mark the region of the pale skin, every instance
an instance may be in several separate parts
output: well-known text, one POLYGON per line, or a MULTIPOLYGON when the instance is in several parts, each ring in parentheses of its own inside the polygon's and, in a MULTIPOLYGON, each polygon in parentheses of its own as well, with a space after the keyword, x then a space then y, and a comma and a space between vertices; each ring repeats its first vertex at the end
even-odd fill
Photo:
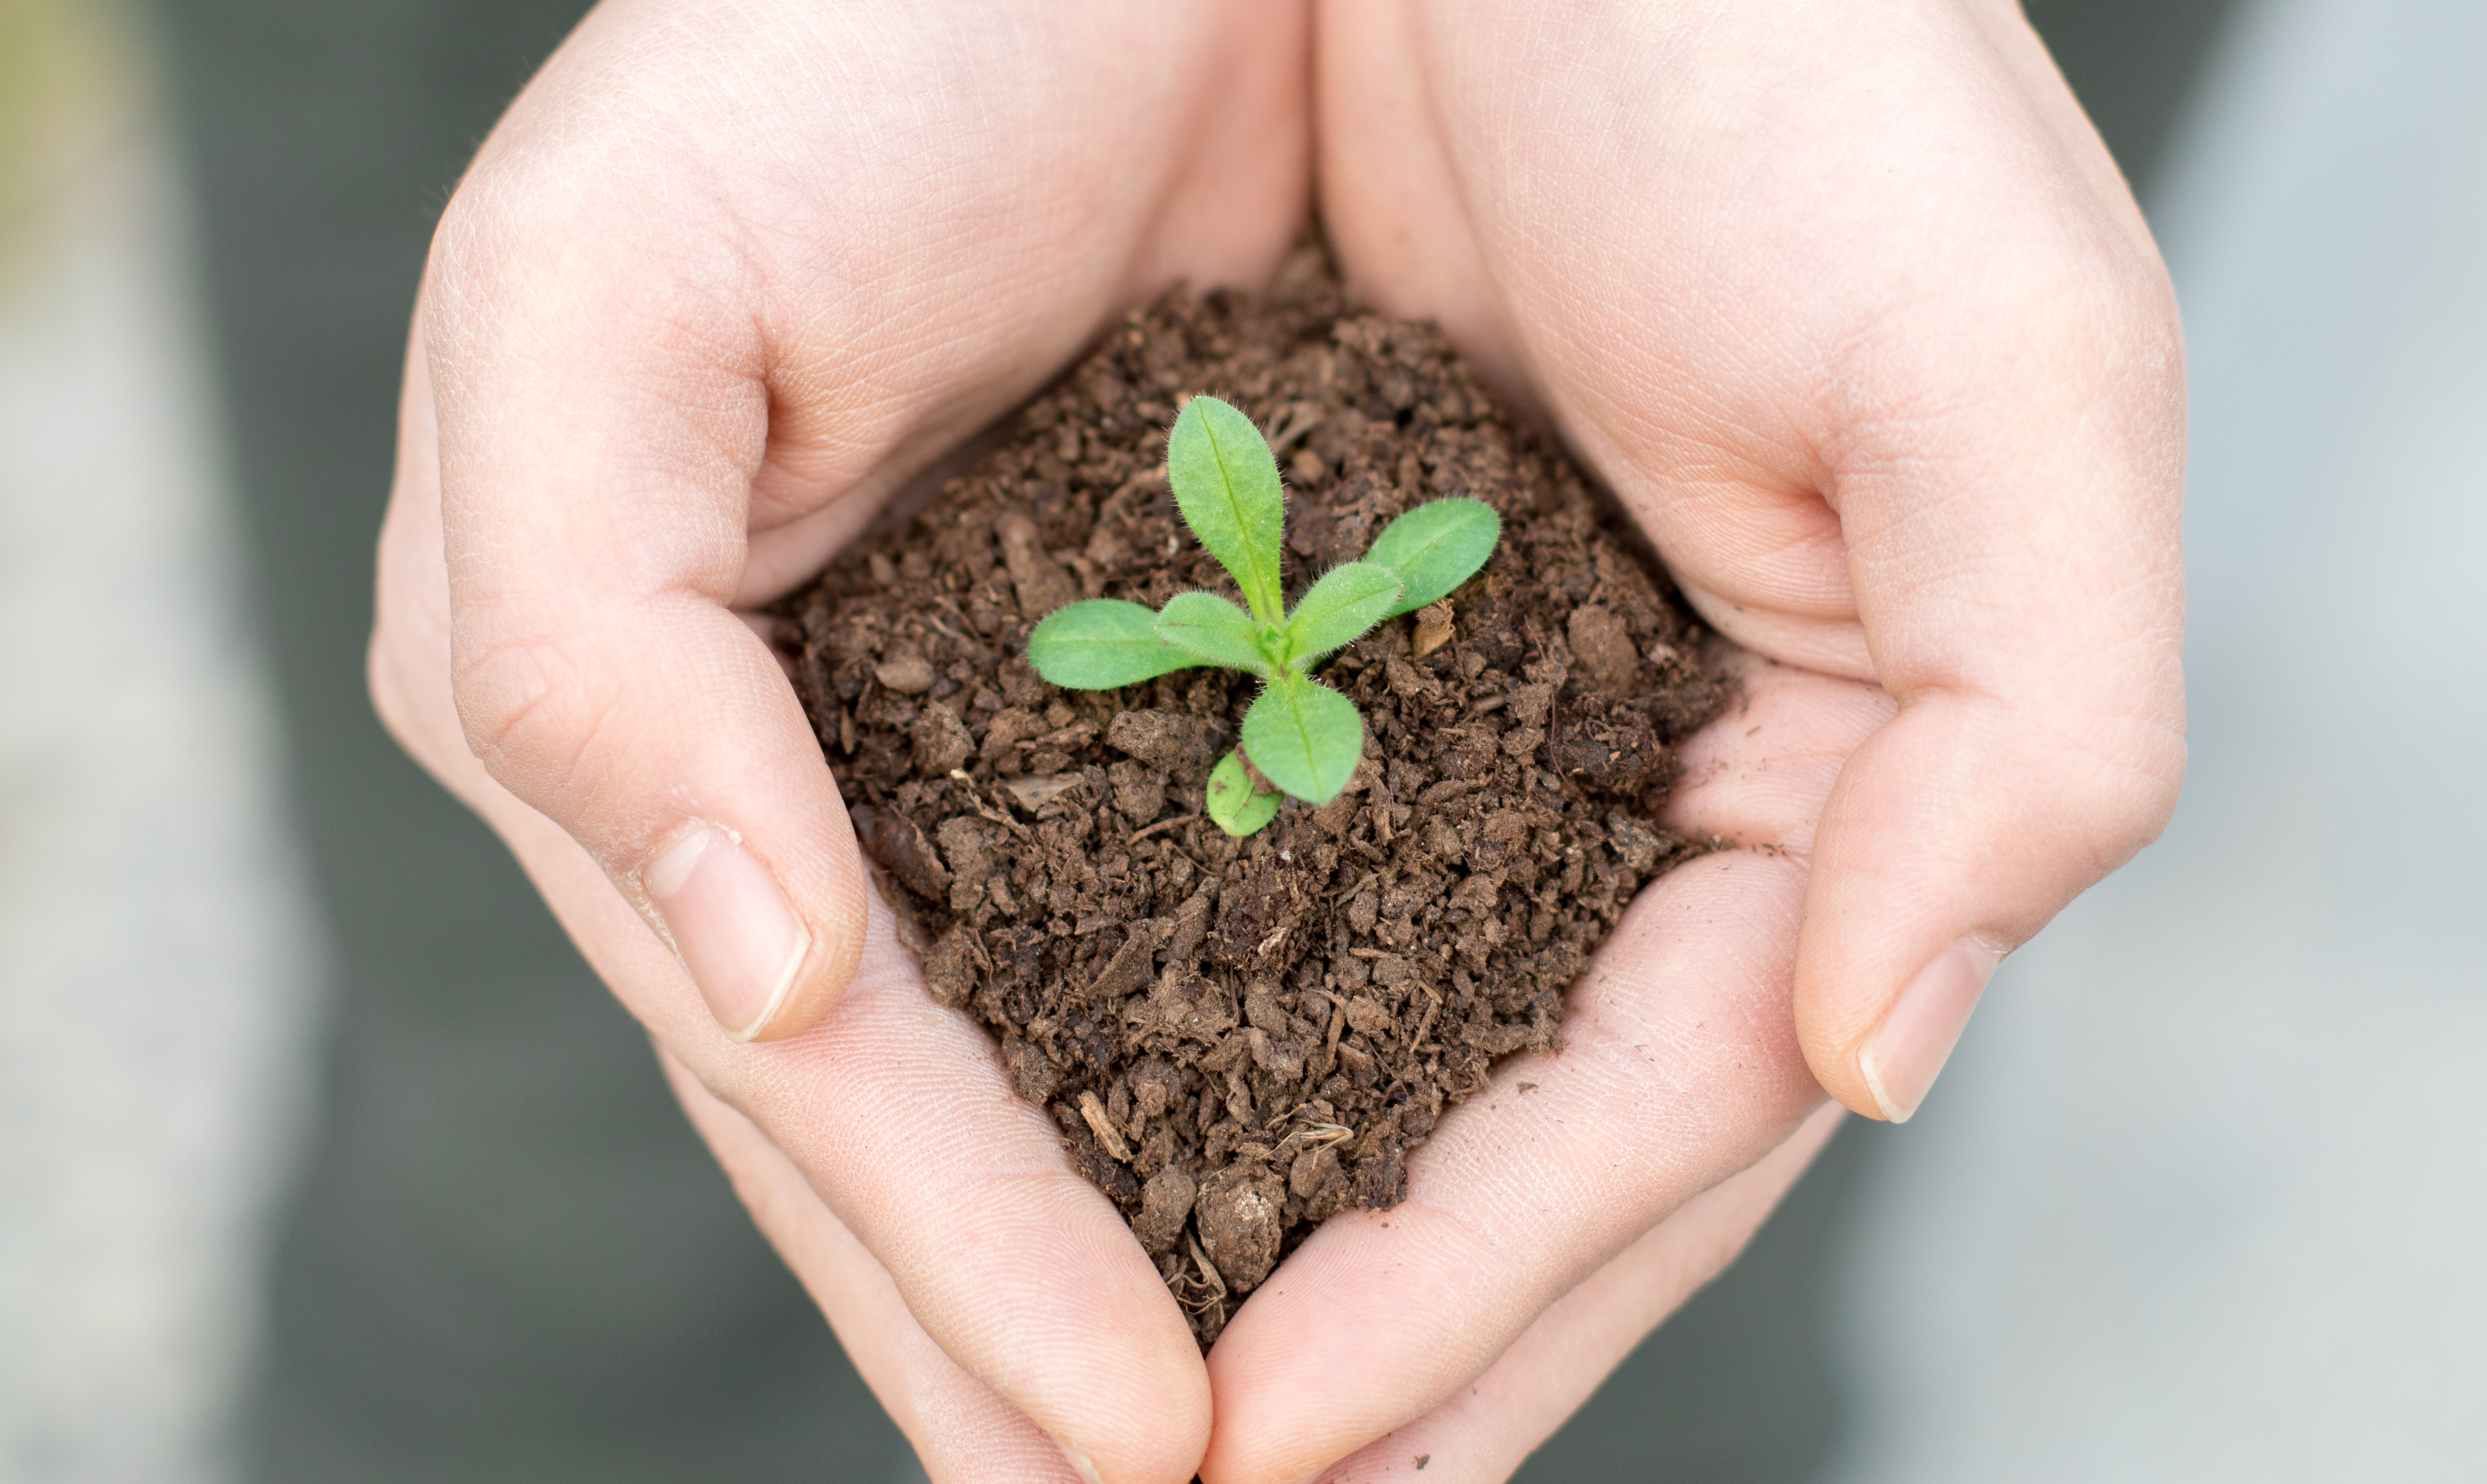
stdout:
POLYGON ((2015 9, 1996 0, 1828 0, 1557 7, 1428 3, 939 6, 616 0, 594 13, 496 128, 442 223, 416 321, 371 670, 382 714, 412 752, 502 832, 594 966, 653 1035, 687 1109, 937 1479, 1284 1480, 1504 1478, 1636 1341, 1739 1248, 1838 1116, 1914 1111, 1992 964, 2164 826, 2181 776, 2181 350, 2169 289, 2129 192, 2015 9), (1564 1053, 1512 1064, 1416 1157, 1407 1204, 1326 1225, 1244 1306, 1205 1366, 1144 1254, 1007 1084, 980 1031, 932 1005, 865 880, 834 785, 784 677, 745 614, 815 573, 888 492, 1030 393, 1116 315, 1169 282, 1259 283, 1303 228, 1316 196, 1352 284, 1383 309, 1438 317, 1505 392, 1557 428, 1639 518, 1746 684, 1744 704, 1695 741, 1672 823, 1737 844, 1651 886, 1574 994, 1564 1053))

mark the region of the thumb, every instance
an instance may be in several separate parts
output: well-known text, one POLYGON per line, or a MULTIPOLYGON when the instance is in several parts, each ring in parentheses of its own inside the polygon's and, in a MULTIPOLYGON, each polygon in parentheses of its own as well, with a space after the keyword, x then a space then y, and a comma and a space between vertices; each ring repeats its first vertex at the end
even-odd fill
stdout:
POLYGON ((2185 763, 2179 507, 2182 455, 2182 371, 2171 314, 2136 313, 2128 301, 2122 314, 2068 315, 2032 334, 2024 369, 1932 419, 1894 418, 1863 435, 1831 483, 1872 669, 1901 710, 1848 760, 1830 797, 1817 836, 1795 982, 1799 1033, 1809 1062, 1827 1090, 1857 1112, 1904 1122, 1922 1103, 1999 959, 2157 835, 2173 810, 2185 763))
MULTIPOLYGON (((735 1040, 776 1039, 811 1026, 847 988, 862 951, 866 887, 854 837, 822 751, 775 657, 732 606, 745 577, 752 485, 767 449, 769 397, 759 331, 678 303, 623 266, 601 276, 573 258, 550 264, 467 257, 444 273, 437 256, 419 326, 436 408, 453 691, 466 744, 500 784, 576 839, 679 957, 722 1030, 735 1040), (599 313, 579 313, 570 294, 600 283, 633 287, 599 296, 599 313)), ((442 255, 456 257, 461 239, 444 229, 442 255)))

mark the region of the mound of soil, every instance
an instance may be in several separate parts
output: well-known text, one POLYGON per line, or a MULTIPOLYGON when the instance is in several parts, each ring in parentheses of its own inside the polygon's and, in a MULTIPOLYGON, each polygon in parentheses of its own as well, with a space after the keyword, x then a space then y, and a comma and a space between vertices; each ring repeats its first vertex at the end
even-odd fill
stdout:
POLYGON ((1315 1224, 1349 1205, 1383 1209, 1402 1198, 1408 1153, 1510 1052, 1556 1048, 1564 992, 1639 885, 1697 850, 1650 823, 1678 770, 1671 744, 1720 710, 1721 688, 1697 663, 1700 630, 1558 445, 1509 421, 1434 326, 1352 313, 1323 256, 1306 250, 1268 297, 1176 291, 1138 314, 1021 416, 1011 438, 904 523, 861 544, 781 607, 798 686, 868 851, 883 870, 934 995, 991 1029, 1019 1093, 1048 1110, 1076 1165, 1122 1208, 1207 1346, 1240 1302, 1315 1224), (1112 692, 1063 692, 1039 679, 1022 658, 1033 623, 1075 598, 1107 596, 1159 605, 1179 590, 1233 586, 1179 521, 1164 476, 1164 430, 1192 392, 1223 395, 1263 423, 1289 481, 1289 591, 1363 551, 1388 519, 1426 498, 1470 495, 1501 512, 1505 536, 1487 568, 1444 603, 1384 625, 1323 667, 1366 717, 1367 754, 1348 791, 1325 808, 1289 800, 1270 828, 1238 842, 1204 819, 1203 785, 1256 692, 1249 677, 1204 668, 1112 692))

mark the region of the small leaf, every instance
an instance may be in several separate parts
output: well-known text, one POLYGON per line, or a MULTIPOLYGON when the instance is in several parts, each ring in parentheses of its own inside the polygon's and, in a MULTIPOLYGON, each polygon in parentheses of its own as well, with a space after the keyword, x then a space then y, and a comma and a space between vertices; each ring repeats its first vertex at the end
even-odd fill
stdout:
POLYGON ((1240 729, 1243 745, 1264 776, 1285 793, 1316 804, 1326 804, 1346 786, 1360 760, 1364 735, 1362 721, 1353 703, 1337 691, 1290 670, 1281 672, 1247 712, 1240 729))
POLYGON ((1399 574, 1386 567, 1367 562, 1348 563, 1327 574, 1304 594, 1288 619, 1286 658, 1299 667, 1322 655, 1349 644, 1391 614, 1405 585, 1399 574))
POLYGON ((1273 672, 1274 661, 1262 646, 1260 627, 1252 618, 1227 600, 1206 592, 1188 592, 1176 595, 1155 618, 1157 636, 1213 665, 1235 668, 1265 676, 1273 672))
POLYGON ((1183 517, 1200 542, 1234 575, 1256 618, 1274 627, 1284 621, 1280 576, 1283 496, 1274 457, 1250 418, 1227 403, 1209 396, 1193 396, 1176 420, 1168 441, 1168 476, 1183 517))
POLYGON ((1027 653, 1030 664, 1048 682, 1068 689, 1106 689, 1133 684, 1201 663, 1194 656, 1157 637, 1157 615, 1141 604, 1118 600, 1088 600, 1069 604, 1045 618, 1029 635, 1027 653))
POLYGON ((1388 567, 1400 575, 1407 587, 1387 617, 1411 612, 1449 594, 1485 565, 1499 539, 1500 518, 1491 506, 1472 498, 1449 498, 1419 505, 1393 520, 1362 560, 1388 567))
POLYGON ((1254 834, 1275 817, 1282 800, 1280 795, 1257 791, 1240 755, 1231 749, 1213 770, 1206 788, 1206 810, 1212 821, 1229 835, 1240 838, 1254 834))

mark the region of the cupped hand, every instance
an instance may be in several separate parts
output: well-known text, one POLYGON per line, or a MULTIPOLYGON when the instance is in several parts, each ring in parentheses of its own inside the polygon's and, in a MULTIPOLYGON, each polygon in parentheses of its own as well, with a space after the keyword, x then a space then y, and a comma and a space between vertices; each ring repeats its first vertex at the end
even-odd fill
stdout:
POLYGON ((657 1039, 687 1106, 938 1477, 1179 1479, 1198 1461, 1213 1483, 1303 1477, 1360 1448, 1355 1477, 1430 1463, 1429 1479, 1499 1477, 1742 1241, 1827 1131, 1819 1090, 1884 1117, 1914 1109, 1994 960, 2159 827, 2181 766, 2175 549, 2179 367, 2165 280, 2112 168, 2009 5, 1949 0, 1551 10, 1368 2, 1322 10, 1313 83, 1295 7, 852 8, 713 3, 601 7, 497 129, 443 224, 409 369, 404 455, 384 546, 374 688, 407 745, 507 836, 588 956, 657 1039), (1237 1315, 1213 1359, 1217 1419, 1179 1314, 1104 1200, 1069 1170, 1044 1119, 1015 1102, 978 1032, 930 1005, 869 895, 825 765, 775 663, 737 613, 808 575, 885 494, 1035 387, 1115 312, 1166 281, 1264 278, 1302 218, 1308 118, 1319 116, 1325 218, 1356 287, 1386 310, 1438 316, 1508 390, 1547 414, 1624 495, 1704 614, 1776 666, 1750 669, 1749 713, 1703 737, 1677 823, 1742 843, 1653 886, 1576 992, 1569 1050, 1451 1116, 1413 1163, 1407 1206, 1326 1226, 1237 1315))
POLYGON ((1218 1420, 1203 1474, 1213 1484, 1294 1481, 1364 1450, 1326 1477, 1457 1479, 1500 1479, 1685 1291, 1646 1249, 1728 1175, 1763 1158, 1825 1090, 1858 1113, 1902 1121, 1920 1106, 1997 961, 2165 826, 2184 766, 2179 537, 2183 402, 2180 336, 2166 276, 2130 192, 2010 0, 1813 0, 1553 6, 1373 0, 1323 6, 1316 30, 1319 178, 1325 221, 1355 291, 1388 312, 1437 318, 1505 391, 1549 418, 1617 491, 1702 615, 1744 651, 1751 710, 1701 738, 1675 823, 1738 844, 1649 887, 1574 994, 1561 1057, 1509 1067, 1412 1162, 1410 1201, 1388 1218, 1331 1221, 1239 1312, 1211 1359, 1218 1420))
MULTIPOLYGON (((744 1183, 769 1204, 808 1198, 873 1259, 918 1346, 873 1377, 887 1397, 905 1393, 910 1364, 952 1387, 900 1412, 943 1477, 1042 1477, 1074 1466, 1113 1481, 1188 1478, 1211 1424, 1207 1376, 1180 1313, 1107 1202, 1068 1167, 1043 1116, 1012 1098, 978 1032, 932 1006, 880 927, 840 799, 814 736, 771 653, 740 614, 814 573, 886 494, 1029 394, 1124 309, 1172 281, 1264 281, 1302 228, 1310 191, 1302 14, 1261 4, 818 5, 796 0, 611 0, 588 17, 498 126, 446 211, 429 267, 412 348, 371 667, 381 714, 413 753, 502 832, 590 961, 665 1051, 708 1130, 754 1129, 809 1195, 744 1183)), ((799 1268, 823 1259, 761 1209, 799 1268)))

